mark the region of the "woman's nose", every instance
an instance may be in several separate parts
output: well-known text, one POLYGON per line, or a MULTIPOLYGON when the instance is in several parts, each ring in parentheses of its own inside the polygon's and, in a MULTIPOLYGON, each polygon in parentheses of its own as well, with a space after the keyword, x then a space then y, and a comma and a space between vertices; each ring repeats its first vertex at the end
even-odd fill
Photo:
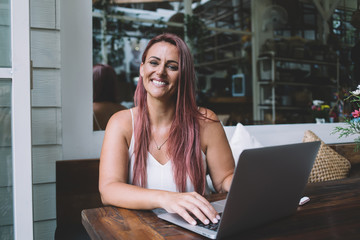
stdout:
POLYGON ((157 71, 156 71, 158 75, 164 75, 166 73, 165 69, 165 65, 161 64, 159 65, 158 66, 157 71))

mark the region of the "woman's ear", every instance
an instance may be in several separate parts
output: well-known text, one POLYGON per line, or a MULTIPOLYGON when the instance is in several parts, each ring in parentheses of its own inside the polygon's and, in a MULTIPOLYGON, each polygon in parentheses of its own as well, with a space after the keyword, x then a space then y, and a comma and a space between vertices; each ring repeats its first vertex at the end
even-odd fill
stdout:
POLYGON ((139 69, 139 73, 142 78, 143 76, 143 64, 142 62, 139 69))

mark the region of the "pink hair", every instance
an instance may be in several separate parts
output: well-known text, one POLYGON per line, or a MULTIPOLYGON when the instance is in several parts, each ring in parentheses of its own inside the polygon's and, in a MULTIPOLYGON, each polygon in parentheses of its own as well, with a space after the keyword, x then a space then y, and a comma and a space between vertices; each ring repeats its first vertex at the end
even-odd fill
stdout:
MULTIPOLYGON (((170 130, 168 143, 168 153, 173 164, 174 178, 178 191, 185 193, 187 176, 189 177, 194 186, 196 192, 204 195, 205 189, 205 170, 201 152, 199 119, 203 117, 198 110, 196 103, 195 80, 195 73, 193 61, 190 51, 184 41, 176 35, 165 33, 151 39, 146 48, 142 56, 142 62, 145 62, 146 56, 149 49, 156 43, 163 41, 168 42, 177 47, 179 54, 179 79, 177 88, 175 117, 170 130)), ((147 94, 144 87, 142 78, 140 75, 134 97, 135 106, 138 106, 138 112, 135 124, 134 134, 135 142, 135 159, 133 173, 133 184, 145 187, 147 183, 146 168, 146 164, 151 136, 151 132, 150 123, 147 105, 147 94)))

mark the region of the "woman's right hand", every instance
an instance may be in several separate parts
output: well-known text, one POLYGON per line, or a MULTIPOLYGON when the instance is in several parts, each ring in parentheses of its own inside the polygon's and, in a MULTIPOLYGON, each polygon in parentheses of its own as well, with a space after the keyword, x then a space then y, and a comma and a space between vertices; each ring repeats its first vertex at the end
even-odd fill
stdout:
POLYGON ((199 194, 195 192, 178 193, 176 192, 164 192, 160 198, 161 203, 160 206, 170 213, 175 213, 179 214, 182 218, 192 225, 196 225, 196 221, 195 221, 194 217, 198 218, 202 223, 207 224, 211 222, 216 223, 219 221, 220 217, 219 215, 213 207, 204 197, 199 194))

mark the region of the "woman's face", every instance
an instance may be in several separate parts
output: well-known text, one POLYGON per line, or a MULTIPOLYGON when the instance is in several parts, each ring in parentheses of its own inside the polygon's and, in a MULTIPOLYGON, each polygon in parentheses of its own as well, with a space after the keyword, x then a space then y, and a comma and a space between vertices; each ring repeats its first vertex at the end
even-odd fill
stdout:
POLYGON ((149 97, 160 99, 168 99, 172 97, 176 93, 179 74, 179 56, 177 48, 173 45, 167 42, 158 42, 151 46, 147 53, 145 61, 141 63, 140 70, 140 74, 143 79, 143 83, 149 97))

